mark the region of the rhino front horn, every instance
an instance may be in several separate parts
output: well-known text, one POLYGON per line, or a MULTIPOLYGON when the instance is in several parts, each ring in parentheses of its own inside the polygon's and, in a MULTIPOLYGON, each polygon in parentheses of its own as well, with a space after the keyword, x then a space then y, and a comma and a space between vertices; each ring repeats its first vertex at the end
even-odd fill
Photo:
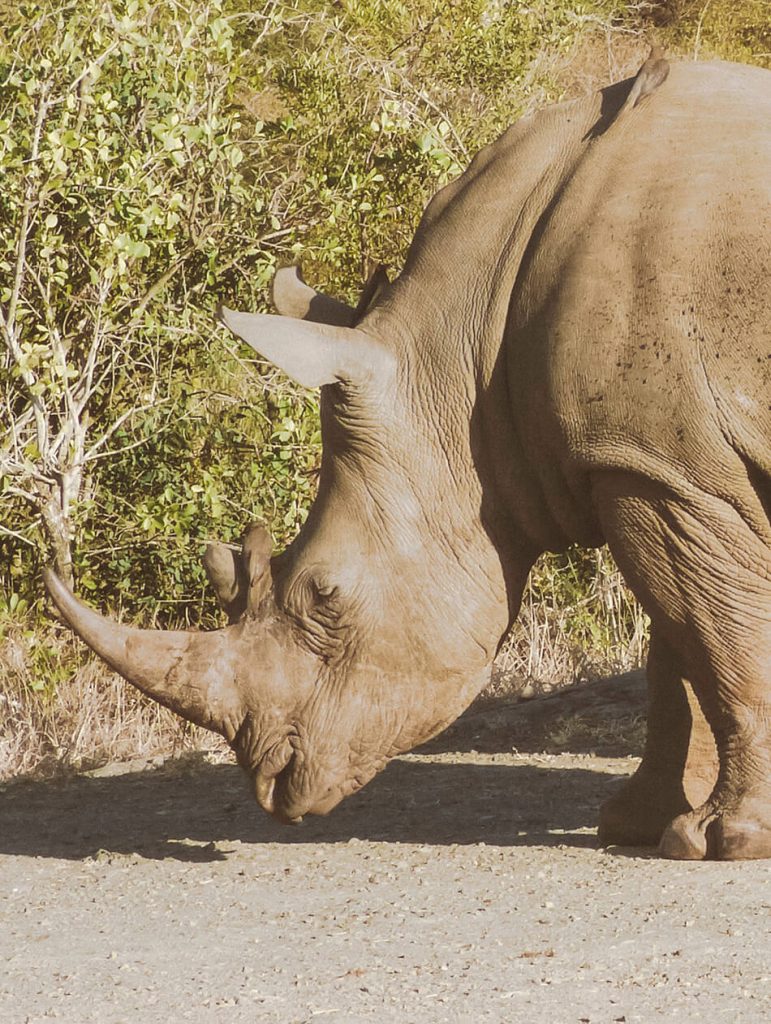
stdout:
POLYGON ((222 734, 229 741, 233 739, 244 716, 235 671, 236 645, 230 628, 205 633, 137 629, 114 622, 102 616, 79 601, 52 570, 45 569, 42 576, 48 593, 64 619, 79 636, 116 671, 141 691, 189 721, 222 734))

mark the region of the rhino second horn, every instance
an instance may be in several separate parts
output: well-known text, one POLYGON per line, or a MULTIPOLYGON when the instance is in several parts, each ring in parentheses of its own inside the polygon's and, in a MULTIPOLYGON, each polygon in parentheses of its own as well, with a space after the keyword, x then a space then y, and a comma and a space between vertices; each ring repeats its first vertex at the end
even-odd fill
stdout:
POLYGON ((52 570, 45 569, 42 576, 48 593, 65 620, 83 641, 129 682, 151 698, 193 723, 220 733, 230 742, 244 718, 243 704, 236 684, 236 646, 231 628, 203 633, 139 629, 114 622, 81 603, 52 570))

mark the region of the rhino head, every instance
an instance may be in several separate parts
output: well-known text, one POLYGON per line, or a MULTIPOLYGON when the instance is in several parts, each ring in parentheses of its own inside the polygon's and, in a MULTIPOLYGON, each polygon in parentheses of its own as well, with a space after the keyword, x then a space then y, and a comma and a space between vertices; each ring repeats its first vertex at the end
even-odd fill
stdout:
POLYGON ((325 813, 364 784, 394 756, 431 737, 456 718, 485 684, 499 641, 516 609, 509 606, 501 561, 479 515, 480 491, 461 410, 441 401, 403 322, 393 314, 383 273, 364 297, 365 314, 313 292, 292 269, 278 273, 273 298, 283 315, 253 315, 222 310, 222 320, 238 336, 304 386, 321 388, 323 454, 318 496, 299 535, 284 552, 272 558, 270 540, 260 527, 250 530, 241 555, 220 547, 209 548, 204 564, 232 624, 208 633, 141 630, 108 620, 82 604, 52 572, 45 573, 48 591, 66 620, 90 647, 135 686, 188 720, 223 734, 251 778, 258 803, 281 820, 295 821, 307 813, 325 813))

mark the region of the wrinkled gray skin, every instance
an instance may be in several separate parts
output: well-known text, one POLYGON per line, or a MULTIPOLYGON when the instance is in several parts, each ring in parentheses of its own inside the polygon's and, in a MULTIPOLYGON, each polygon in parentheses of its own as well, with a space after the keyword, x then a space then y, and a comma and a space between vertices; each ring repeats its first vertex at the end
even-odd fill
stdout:
POLYGON ((523 119, 476 157, 467 171, 429 204, 398 280, 389 285, 381 272, 357 311, 312 291, 291 269, 279 273, 273 290, 280 317, 222 312, 230 329, 309 388, 321 386, 323 460, 318 497, 298 538, 272 561, 261 529, 250 530, 243 555, 211 549, 209 573, 235 624, 210 634, 144 632, 112 623, 84 607, 49 573, 47 585, 65 617, 89 644, 136 685, 187 718, 222 732, 251 776, 260 804, 284 821, 328 811, 400 753, 437 733, 464 709, 487 681, 496 650, 517 612, 529 569, 541 551, 607 543, 652 620, 649 735, 643 763, 627 787, 602 810, 600 833, 606 843, 658 843, 665 856, 742 858, 771 856, 769 681, 771 669, 771 350, 768 328, 771 75, 761 69, 719 64, 674 64, 666 82, 641 105, 615 121, 631 82, 523 119))

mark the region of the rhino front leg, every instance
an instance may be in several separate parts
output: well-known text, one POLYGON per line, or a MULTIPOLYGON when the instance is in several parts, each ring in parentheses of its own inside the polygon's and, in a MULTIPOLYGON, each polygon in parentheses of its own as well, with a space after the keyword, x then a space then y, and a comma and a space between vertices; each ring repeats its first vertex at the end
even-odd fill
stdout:
POLYGON ((621 475, 599 482, 597 490, 608 542, 625 576, 650 615, 655 631, 677 655, 685 676, 693 682, 694 691, 715 738, 719 762, 718 780, 711 794, 695 809, 678 814, 663 832, 659 848, 665 856, 681 859, 742 859, 771 857, 771 558, 769 549, 731 504, 692 488, 683 497, 640 477, 621 475))
POLYGON ((652 637, 646 673, 648 682, 648 714, 646 744, 642 761, 636 772, 615 796, 604 803, 600 811, 599 838, 603 845, 640 846, 658 845, 667 826, 673 819, 699 805, 709 796, 717 777, 717 756, 714 738, 689 683, 684 679, 677 655, 654 629, 652 637))

